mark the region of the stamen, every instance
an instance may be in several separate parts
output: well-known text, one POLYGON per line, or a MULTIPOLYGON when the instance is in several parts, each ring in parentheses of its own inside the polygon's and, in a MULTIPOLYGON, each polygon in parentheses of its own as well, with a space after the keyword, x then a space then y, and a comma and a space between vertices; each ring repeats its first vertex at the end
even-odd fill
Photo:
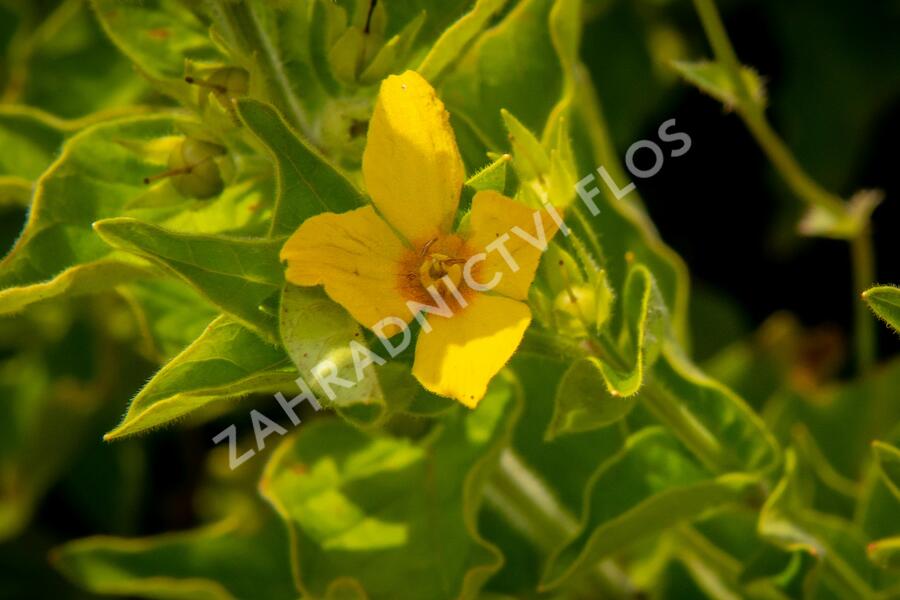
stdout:
POLYGON ((191 165, 187 165, 183 167, 171 169, 163 172, 146 177, 143 179, 143 183, 147 185, 154 181, 167 178, 178 175, 189 174, 197 167, 215 158, 211 155, 191 165))
POLYGON ((190 173, 194 167, 191 166, 172 169, 143 178, 143 184, 148 185, 154 181, 167 178, 172 176, 190 173))
POLYGON ((433 238, 424 245, 420 253, 420 256, 424 257, 427 253, 431 246, 436 242, 438 238, 433 238))

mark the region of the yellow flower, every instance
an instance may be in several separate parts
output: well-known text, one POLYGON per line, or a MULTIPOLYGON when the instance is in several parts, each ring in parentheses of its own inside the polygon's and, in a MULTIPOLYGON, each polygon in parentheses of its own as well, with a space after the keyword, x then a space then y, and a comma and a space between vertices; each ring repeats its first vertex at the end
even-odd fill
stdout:
POLYGON ((487 385, 513 354, 532 318, 525 300, 541 254, 539 240, 548 241, 558 228, 545 210, 537 211, 495 192, 483 191, 474 196, 466 231, 452 231, 465 174, 447 112, 431 86, 417 73, 411 71, 384 80, 369 126, 362 167, 366 188, 374 204, 342 214, 325 213, 307 219, 285 244, 280 257, 287 262, 286 279, 299 286, 324 285, 325 292, 363 325, 387 336, 400 332, 397 322, 409 323, 422 305, 437 306, 439 299, 452 309, 452 316, 421 312, 418 317, 423 325, 416 344, 413 374, 426 389, 474 408, 486 392, 487 385), (378 330, 377 325, 392 316, 394 325, 378 330))

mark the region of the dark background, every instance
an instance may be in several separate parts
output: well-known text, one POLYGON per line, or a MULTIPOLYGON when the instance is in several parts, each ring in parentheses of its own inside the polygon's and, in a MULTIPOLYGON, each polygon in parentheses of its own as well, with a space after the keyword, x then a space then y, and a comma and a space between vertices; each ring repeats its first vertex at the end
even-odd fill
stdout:
MULTIPOLYGON (((794 228, 805 206, 789 192, 739 118, 711 97, 670 78, 671 72, 645 41, 666 38, 668 32, 677 31, 686 61, 712 57, 691 2, 595 2, 597 12, 586 28, 581 52, 597 85, 620 155, 638 138, 656 139, 657 126, 671 117, 692 137, 692 147, 684 157, 667 159, 660 174, 636 183, 663 238, 687 261, 692 279, 692 313, 703 314, 707 325, 712 314, 721 318, 714 332, 693 330, 696 352, 701 359, 735 336, 748 332, 778 310, 789 310, 808 326, 827 326, 851 337, 853 303, 860 301, 852 291, 848 243, 800 237, 794 228)), ((759 72, 767 84, 770 121, 814 180, 845 198, 864 188, 883 189, 886 198, 873 217, 878 283, 900 283, 900 240, 896 225, 900 220, 898 165, 900 126, 900 3, 793 0, 717 1, 739 59, 759 72)), ((897 336, 879 326, 880 357, 900 350, 897 336)))

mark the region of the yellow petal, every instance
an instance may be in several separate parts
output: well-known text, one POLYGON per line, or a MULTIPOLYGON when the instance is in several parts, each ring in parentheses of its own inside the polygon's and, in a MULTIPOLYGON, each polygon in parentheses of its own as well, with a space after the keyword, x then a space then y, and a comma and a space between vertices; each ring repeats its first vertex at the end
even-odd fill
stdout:
POLYGON ((471 408, 475 407, 486 392, 488 384, 510 358, 518 346, 531 320, 531 313, 526 304, 499 296, 477 294, 470 299, 468 306, 448 318, 429 314, 428 323, 432 326, 431 332, 421 331, 416 346, 413 374, 425 388, 433 393, 454 398, 471 408))
POLYGON ((441 233, 450 232, 464 179, 464 168, 446 110, 429 83, 412 70, 401 75, 389 77, 383 82, 369 127, 362 167, 367 190, 375 205, 388 222, 411 242, 419 246, 441 233))
MULTIPOLYGON (((390 228, 376 213, 370 205, 341 214, 325 213, 307 219, 288 240, 281 251, 281 261, 287 261, 286 278, 289 282, 302 286, 323 285, 327 294, 346 309, 360 323, 370 328, 386 317, 393 316, 408 322, 411 318, 403 297, 398 289, 399 265, 407 249, 390 228)), ((389 335, 397 330, 388 328, 384 331, 389 335)))
POLYGON ((487 259, 481 264, 477 279, 482 285, 490 282, 497 272, 501 274, 499 284, 491 291, 516 299, 525 300, 543 251, 538 247, 543 242, 549 243, 558 228, 546 209, 534 209, 493 191, 481 191, 474 196, 470 216, 468 245, 477 251, 487 253, 487 259), (510 236, 504 245, 518 269, 515 273, 499 249, 487 250, 487 246, 497 241, 504 235, 510 236))

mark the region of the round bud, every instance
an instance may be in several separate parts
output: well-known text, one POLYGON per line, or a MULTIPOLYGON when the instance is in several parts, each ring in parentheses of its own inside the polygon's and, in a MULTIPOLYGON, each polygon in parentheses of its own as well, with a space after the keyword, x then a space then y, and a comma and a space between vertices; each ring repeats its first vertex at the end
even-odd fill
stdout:
POLYGON ((206 78, 202 78, 190 76, 185 77, 186 82, 199 87, 199 103, 202 109, 208 104, 210 93, 218 99, 220 104, 230 107, 230 100, 247 94, 249 90, 249 74, 246 70, 236 67, 222 67, 216 69, 206 78))
POLYGON ((221 146, 193 138, 186 138, 173 148, 169 155, 168 164, 169 169, 172 173, 171 180, 172 185, 185 197, 200 199, 205 199, 218 195, 224 188, 224 183, 217 159, 225 154, 226 150, 221 146))
POLYGON ((575 337, 580 337, 586 334, 589 329, 597 331, 607 322, 611 313, 614 295, 605 275, 602 271, 597 274, 594 285, 580 284, 569 287, 559 292, 555 298, 553 305, 553 309, 561 333, 575 337))
POLYGON ((224 67, 215 70, 209 78, 209 83, 217 87, 215 89, 220 90, 229 97, 238 97, 247 94, 249 87, 249 74, 246 70, 236 67, 224 67))
POLYGON ((578 285, 559 292, 554 301, 554 311, 561 334, 577 337, 583 336, 586 332, 587 327, 593 325, 596 319, 596 298, 594 292, 588 285, 578 285))

